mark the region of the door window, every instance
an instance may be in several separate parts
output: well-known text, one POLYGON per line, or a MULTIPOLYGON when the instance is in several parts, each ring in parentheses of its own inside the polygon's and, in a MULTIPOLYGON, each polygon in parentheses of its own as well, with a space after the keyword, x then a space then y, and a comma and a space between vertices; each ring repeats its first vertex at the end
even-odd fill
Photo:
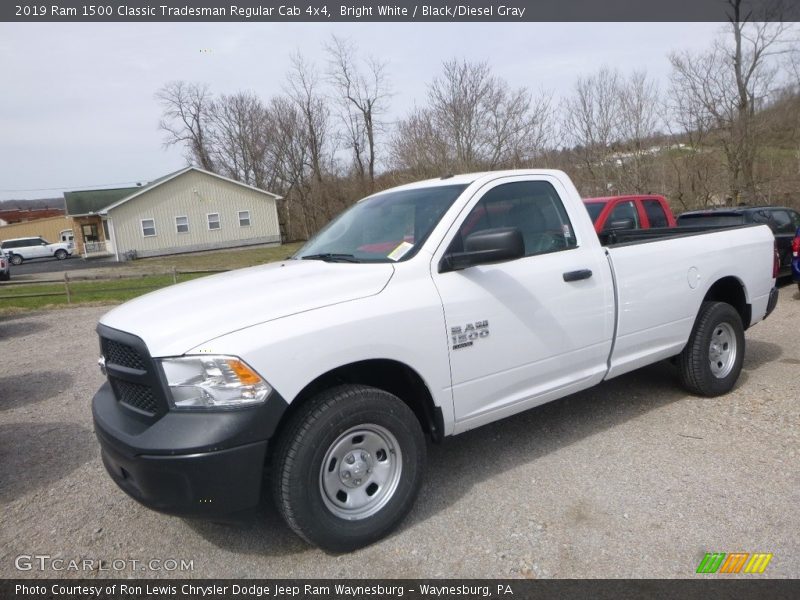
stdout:
POLYGON ((656 200, 644 200, 643 203, 644 208, 647 215, 650 227, 655 228, 668 226, 668 220, 665 212, 660 202, 656 200))
POLYGON ((463 250, 465 238, 476 232, 488 229, 515 227, 520 230, 525 244, 525 256, 547 253, 577 247, 577 242, 571 224, 563 205, 554 188, 549 183, 540 181, 525 181, 502 184, 488 191, 466 218, 451 246, 451 252, 459 252, 463 250))
POLYGON ((616 207, 615 207, 606 221, 605 226, 606 229, 624 228, 631 228, 631 227, 623 227, 622 224, 627 221, 632 222, 632 228, 639 229, 641 227, 637 209, 633 201, 620 202, 616 207))

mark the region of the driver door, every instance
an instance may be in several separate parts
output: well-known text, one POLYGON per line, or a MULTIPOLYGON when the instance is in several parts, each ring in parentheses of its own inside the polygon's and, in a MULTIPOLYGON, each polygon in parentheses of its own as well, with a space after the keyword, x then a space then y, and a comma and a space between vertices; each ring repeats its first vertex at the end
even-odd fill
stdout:
POLYGON ((492 264, 476 265, 459 271, 439 272, 435 258, 433 277, 443 302, 449 345, 456 433, 548 401, 559 394, 592 386, 603 378, 611 345, 613 326, 613 299, 610 269, 600 244, 585 244, 577 236, 556 187, 561 184, 544 176, 540 180, 505 178, 482 189, 447 243, 445 254, 463 251, 465 237, 479 230, 517 226, 525 243, 525 257, 492 264), (580 273, 582 277, 568 281, 573 273, 580 273))

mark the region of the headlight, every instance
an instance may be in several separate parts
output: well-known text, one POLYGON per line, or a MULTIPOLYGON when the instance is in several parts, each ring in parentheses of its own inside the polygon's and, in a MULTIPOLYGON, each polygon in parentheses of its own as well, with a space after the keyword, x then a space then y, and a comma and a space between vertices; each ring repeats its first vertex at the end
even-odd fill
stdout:
POLYGON ((234 408, 250 406, 263 403, 273 388, 239 358, 232 356, 207 355, 160 359, 168 383, 172 406, 179 409, 234 408))

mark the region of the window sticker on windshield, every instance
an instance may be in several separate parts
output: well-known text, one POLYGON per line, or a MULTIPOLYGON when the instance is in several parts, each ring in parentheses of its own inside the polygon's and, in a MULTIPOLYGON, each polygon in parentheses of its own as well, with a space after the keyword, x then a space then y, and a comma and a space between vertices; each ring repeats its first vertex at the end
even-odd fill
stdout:
POLYGON ((390 253, 386 257, 394 261, 398 261, 400 259, 412 248, 413 248, 413 244, 403 241, 390 253))

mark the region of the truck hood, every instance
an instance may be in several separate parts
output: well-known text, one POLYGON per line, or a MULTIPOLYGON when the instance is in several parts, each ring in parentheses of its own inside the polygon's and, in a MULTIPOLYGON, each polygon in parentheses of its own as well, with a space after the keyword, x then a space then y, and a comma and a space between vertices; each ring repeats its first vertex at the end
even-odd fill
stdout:
POLYGON ((168 287, 145 295, 119 306, 102 317, 101 324, 134 334, 146 343, 152 356, 170 356, 181 355, 193 347, 230 332, 286 316, 377 294, 386 286, 394 271, 393 265, 386 263, 373 264, 331 263, 315 260, 288 260, 283 262, 237 270, 168 287))

